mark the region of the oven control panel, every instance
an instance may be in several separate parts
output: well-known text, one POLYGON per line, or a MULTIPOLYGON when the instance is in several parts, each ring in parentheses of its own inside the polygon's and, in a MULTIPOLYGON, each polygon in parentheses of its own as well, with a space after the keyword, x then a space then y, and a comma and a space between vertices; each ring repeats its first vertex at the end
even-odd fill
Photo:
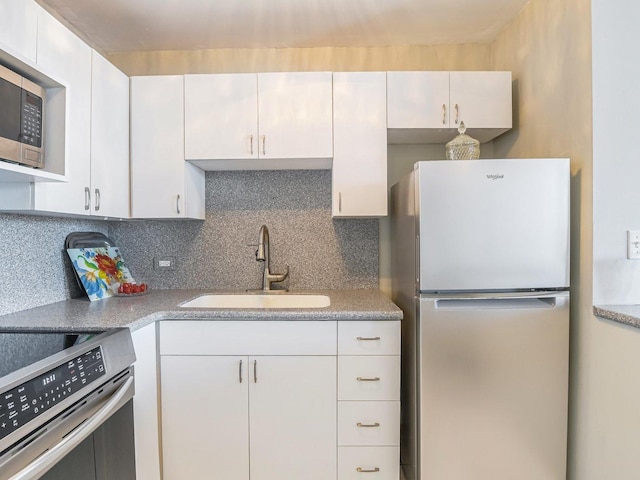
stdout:
POLYGON ((24 383, 0 394, 0 440, 82 389, 106 373, 101 347, 97 347, 24 383))

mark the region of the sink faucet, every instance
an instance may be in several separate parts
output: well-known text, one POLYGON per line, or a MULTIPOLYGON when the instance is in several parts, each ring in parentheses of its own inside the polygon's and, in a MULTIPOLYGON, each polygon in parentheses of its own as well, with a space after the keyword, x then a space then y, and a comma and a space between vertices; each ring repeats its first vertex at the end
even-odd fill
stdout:
POLYGON ((262 225, 259 232, 259 236, 258 247, 255 254, 257 262, 258 261, 264 262, 264 266, 262 288, 263 291, 272 291, 271 283, 276 282, 280 282, 286 279, 289 273, 289 268, 287 265, 285 273, 281 274, 270 273, 269 233, 268 229, 266 225, 262 225))

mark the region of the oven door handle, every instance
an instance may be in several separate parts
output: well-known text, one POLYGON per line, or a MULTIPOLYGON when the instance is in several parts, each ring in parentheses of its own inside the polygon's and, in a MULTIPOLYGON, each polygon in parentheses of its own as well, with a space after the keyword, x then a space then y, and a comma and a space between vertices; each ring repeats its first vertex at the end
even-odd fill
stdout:
POLYGON ((125 382, 112 396, 105 404, 105 405, 63 440, 35 460, 22 470, 8 480, 30 480, 39 478, 99 427, 100 425, 120 408, 122 400, 131 395, 130 391, 133 385, 134 377, 130 377, 125 382))

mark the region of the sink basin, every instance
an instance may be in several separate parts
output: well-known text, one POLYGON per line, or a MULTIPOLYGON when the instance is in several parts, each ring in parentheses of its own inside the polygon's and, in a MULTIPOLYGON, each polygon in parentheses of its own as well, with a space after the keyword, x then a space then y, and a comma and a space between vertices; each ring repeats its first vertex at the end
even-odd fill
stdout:
POLYGON ((325 295, 303 294, 206 294, 179 305, 183 308, 236 308, 240 309, 263 308, 321 308, 330 306, 330 298, 325 295))

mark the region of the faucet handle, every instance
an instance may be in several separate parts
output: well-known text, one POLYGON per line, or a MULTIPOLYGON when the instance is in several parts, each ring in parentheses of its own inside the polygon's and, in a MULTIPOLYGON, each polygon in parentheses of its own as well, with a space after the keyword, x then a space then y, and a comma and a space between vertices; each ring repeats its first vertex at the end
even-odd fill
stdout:
POLYGON ((285 272, 281 274, 269 273, 268 276, 270 282, 279 282, 283 281, 288 277, 289 273, 289 267, 290 266, 286 265, 285 272))

